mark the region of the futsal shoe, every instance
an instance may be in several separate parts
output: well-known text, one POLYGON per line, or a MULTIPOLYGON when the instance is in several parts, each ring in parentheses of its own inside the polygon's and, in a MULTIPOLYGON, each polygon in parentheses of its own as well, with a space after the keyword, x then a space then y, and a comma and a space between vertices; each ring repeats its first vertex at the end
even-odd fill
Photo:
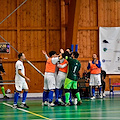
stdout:
POLYGON ((5 95, 3 99, 9 99, 9 97, 5 95))
POLYGON ((59 98, 58 101, 61 106, 64 106, 66 104, 61 100, 63 99, 59 98))
POLYGON ((65 106, 70 106, 70 103, 66 103, 65 106))
POLYGON ((81 105, 82 103, 81 99, 80 101, 78 101, 77 105, 81 105))
POLYGON ((18 109, 16 108, 21 108, 17 105, 13 104, 13 108, 18 109))
POLYGON ((48 106, 48 102, 46 101, 44 102, 42 102, 42 106, 48 106))
POLYGON ((24 108, 28 108, 30 107, 26 105, 26 102, 25 104, 21 103, 20 107, 24 108))
POLYGON ((48 104, 48 106, 53 107, 56 105, 52 102, 48 104))
POLYGON ((101 95, 99 95, 99 98, 102 99, 104 97, 101 95))
POLYGON ((104 92, 103 95, 104 98, 106 96, 104 92))
POLYGON ((91 100, 94 100, 95 98, 95 96, 91 97, 91 100))

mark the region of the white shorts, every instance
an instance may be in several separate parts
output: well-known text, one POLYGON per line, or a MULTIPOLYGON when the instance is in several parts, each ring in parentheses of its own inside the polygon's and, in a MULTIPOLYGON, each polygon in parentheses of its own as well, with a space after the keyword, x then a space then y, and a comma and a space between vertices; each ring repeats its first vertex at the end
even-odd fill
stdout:
POLYGON ((101 78, 100 74, 90 74, 90 80, 89 84, 90 86, 94 86, 101 85, 101 78))
POLYGON ((55 74, 53 73, 49 73, 45 72, 44 81, 44 90, 51 90, 55 89, 55 74))
POLYGON ((61 85, 64 85, 65 80, 67 75, 68 74, 60 71, 59 71, 57 76, 56 83, 56 88, 59 89, 63 86, 61 85))
POLYGON ((22 91, 23 89, 26 90, 24 89, 28 90, 28 86, 26 82, 27 81, 15 81, 15 87, 17 91, 22 91))

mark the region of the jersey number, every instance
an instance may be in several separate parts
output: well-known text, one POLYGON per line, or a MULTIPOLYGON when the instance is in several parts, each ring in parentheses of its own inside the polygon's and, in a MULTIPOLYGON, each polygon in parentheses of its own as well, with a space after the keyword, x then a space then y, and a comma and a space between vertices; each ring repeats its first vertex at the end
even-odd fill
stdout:
POLYGON ((73 72, 74 74, 76 72, 77 66, 75 66, 73 72))

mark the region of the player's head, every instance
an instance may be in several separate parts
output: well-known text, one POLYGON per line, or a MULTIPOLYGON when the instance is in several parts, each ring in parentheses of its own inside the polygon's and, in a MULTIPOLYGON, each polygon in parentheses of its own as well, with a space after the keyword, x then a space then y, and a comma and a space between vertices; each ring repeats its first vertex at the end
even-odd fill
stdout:
POLYGON ((18 56, 19 59, 24 60, 26 59, 24 58, 26 58, 24 53, 19 53, 18 56))
POLYGON ((72 49, 71 48, 67 48, 66 51, 69 52, 70 55, 72 53, 72 49))
POLYGON ((78 58, 79 57, 79 53, 77 52, 73 52, 72 54, 73 58, 78 58))
POLYGON ((97 55, 94 53, 92 56, 93 59, 97 59, 97 55))
POLYGON ((49 54, 50 57, 57 57, 57 55, 55 51, 50 51, 49 54))
POLYGON ((2 58, 0 56, 0 63, 2 63, 2 58))

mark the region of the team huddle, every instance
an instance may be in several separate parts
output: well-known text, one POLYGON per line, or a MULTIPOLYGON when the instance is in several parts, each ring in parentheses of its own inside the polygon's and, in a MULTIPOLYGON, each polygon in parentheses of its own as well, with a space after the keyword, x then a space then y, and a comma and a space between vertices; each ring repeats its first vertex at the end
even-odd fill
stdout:
POLYGON ((45 51, 42 51, 45 56, 47 60, 45 69, 44 84, 43 101, 42 105, 47 106, 63 105, 68 106, 72 104, 73 104, 71 100, 71 92, 75 100, 77 97, 77 105, 79 105, 82 103, 79 92, 77 89, 78 72, 79 72, 81 65, 79 61, 77 59, 79 55, 78 52, 71 52, 71 50, 69 47, 64 53, 64 51, 62 48, 60 51, 59 57, 54 50, 49 52, 49 58, 47 55, 45 51), (53 104, 53 94, 55 90, 55 101, 53 104), (57 71, 58 68, 58 73, 57 71), (65 91, 65 96, 64 94, 65 91))

